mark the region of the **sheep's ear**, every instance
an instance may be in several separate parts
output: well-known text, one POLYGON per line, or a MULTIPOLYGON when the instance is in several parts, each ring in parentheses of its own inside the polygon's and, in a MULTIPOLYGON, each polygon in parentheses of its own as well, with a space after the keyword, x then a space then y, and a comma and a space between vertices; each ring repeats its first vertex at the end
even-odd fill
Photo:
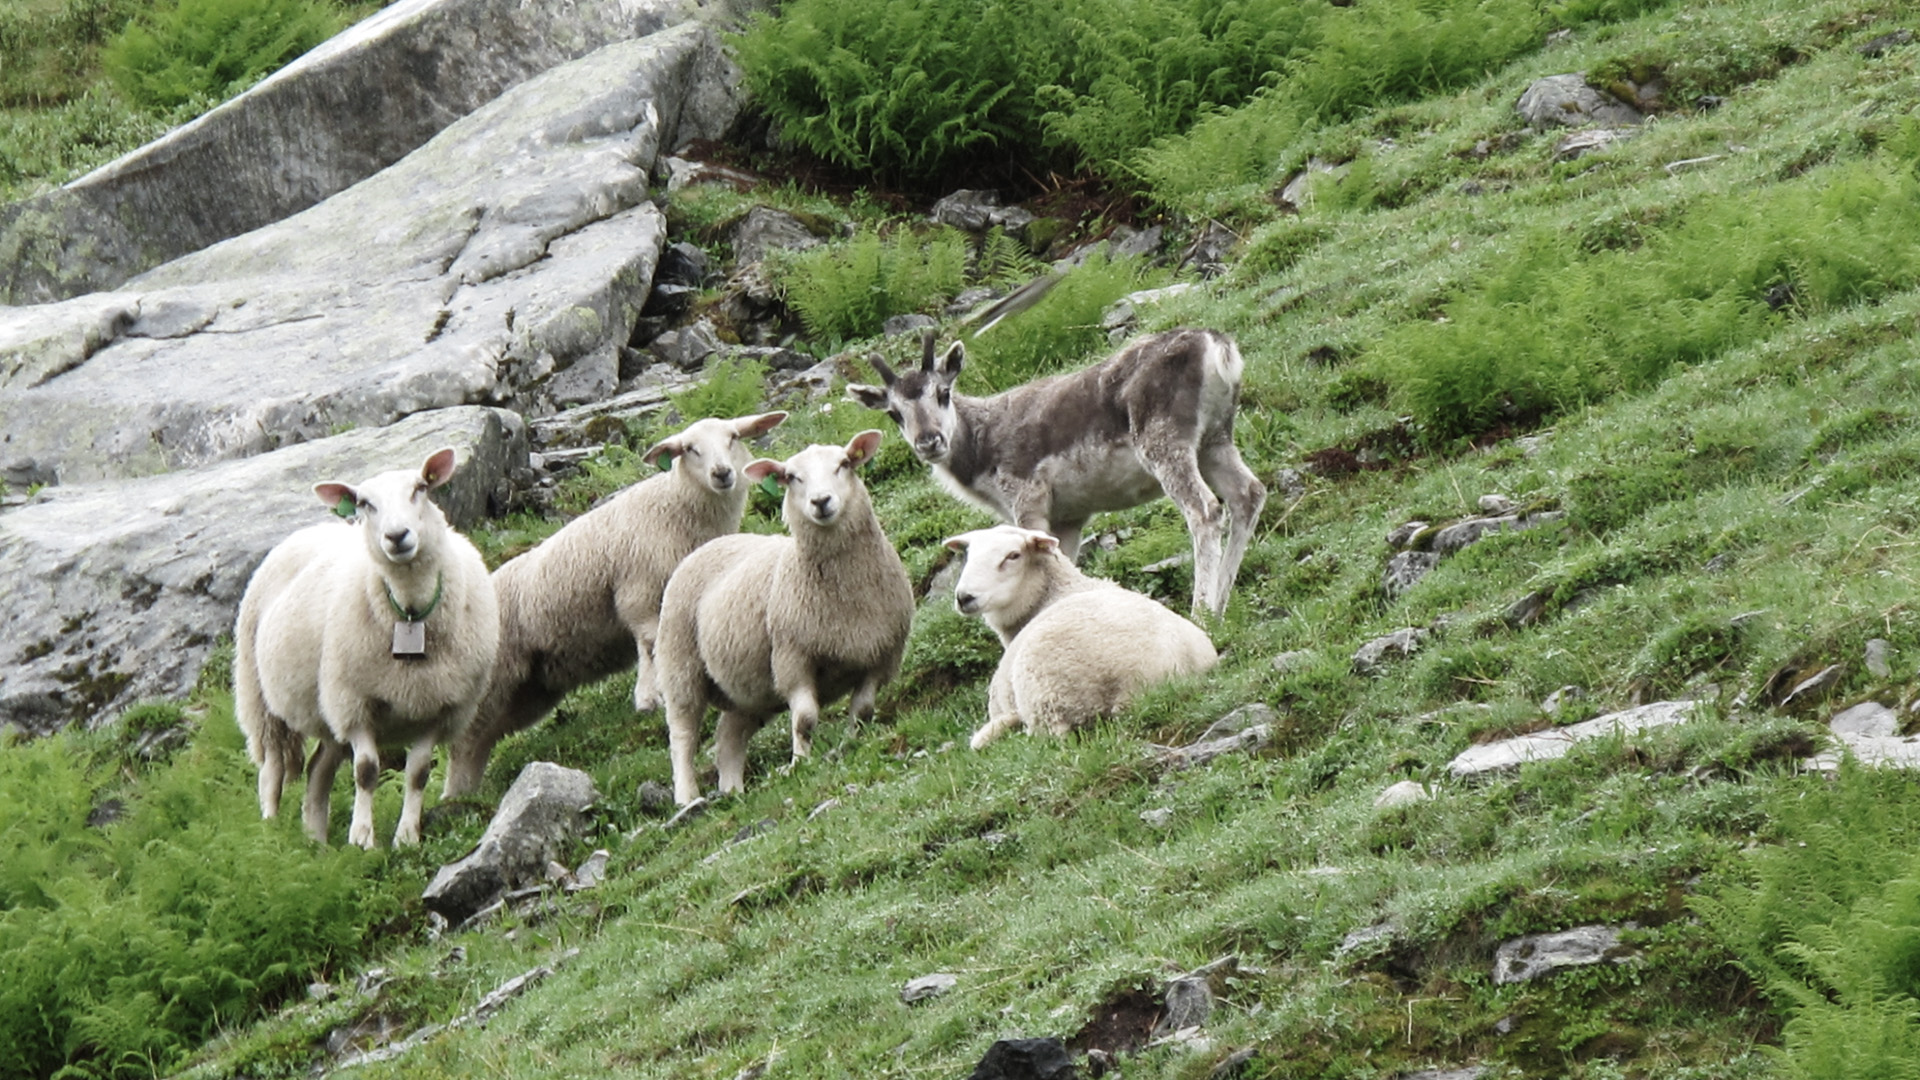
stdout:
POLYGON ((682 445, 678 436, 673 436, 656 443, 642 454, 642 460, 647 464, 664 470, 672 466, 672 458, 677 457, 682 453, 682 445), (668 459, 663 464, 659 459, 664 456, 668 459))
POLYGON ((426 461, 420 475, 429 488, 437 488, 445 484, 454 474, 456 467, 456 450, 450 446, 434 452, 426 461))
POLYGON ((1026 547, 1030 550, 1037 553, 1057 552, 1059 548, 1059 540, 1051 534, 1036 531, 1028 534, 1026 547))
POLYGON ((783 411, 775 411, 757 415, 742 417, 735 420, 734 427, 736 434, 742 437, 749 438, 760 436, 772 430, 786 420, 790 414, 783 411))
POLYGON ((965 552, 970 544, 969 535, 964 534, 948 538, 943 543, 947 549, 958 552, 965 552))
POLYGON ((961 341, 955 340, 931 369, 946 381, 952 383, 959 376, 965 360, 965 348, 961 341))
POLYGON ((846 391, 852 399, 870 409, 885 410, 888 406, 888 393, 886 388, 862 384, 847 384, 846 391))
POLYGON ((868 359, 870 364, 881 378, 883 385, 890 386, 895 382, 897 377, 895 373, 878 353, 868 354, 868 359))
POLYGON ((788 481, 789 475, 783 464, 775 460, 762 458, 753 460, 741 470, 748 480, 758 482, 771 478, 783 485, 788 481))
POLYGON ((314 485, 314 491, 321 501, 341 517, 348 518, 353 517, 357 496, 352 487, 344 483, 328 481, 314 485))
POLYGON ((857 467, 871 459, 877 451, 884 434, 876 429, 869 429, 854 436, 845 448, 850 464, 857 467))

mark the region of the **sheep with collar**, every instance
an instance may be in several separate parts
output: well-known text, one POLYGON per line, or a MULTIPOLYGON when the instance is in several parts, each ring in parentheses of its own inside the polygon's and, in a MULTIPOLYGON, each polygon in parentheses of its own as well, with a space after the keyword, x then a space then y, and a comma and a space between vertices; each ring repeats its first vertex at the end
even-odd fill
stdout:
POLYGON ((872 718, 878 688, 897 674, 911 626, 915 600, 905 568, 881 527, 857 470, 878 450, 882 432, 868 429, 843 446, 812 445, 784 462, 760 459, 746 467, 749 479, 772 478, 785 487, 783 514, 790 536, 734 535, 713 540, 683 560, 664 591, 657 649, 657 672, 668 721, 675 798, 682 806, 700 797, 694 758, 707 705, 721 709, 715 748, 722 793, 743 790, 747 740, 782 707, 790 710, 793 760, 810 756, 811 736, 822 707, 851 692, 850 714, 862 721, 872 718))
POLYGON ((442 797, 467 795, 479 786, 491 750, 502 737, 536 724, 570 691, 630 666, 636 667, 635 709, 644 712, 657 706, 653 657, 662 596, 671 573, 684 557, 711 539, 738 531, 750 486, 743 473, 753 456, 748 441, 772 430, 788 417, 784 411, 728 419, 704 418, 647 449, 641 459, 652 466, 666 461, 665 471, 630 487, 570 523, 536 547, 502 565, 493 575, 501 610, 501 637, 492 683, 475 720, 453 744, 442 797))
POLYGON ((453 448, 434 452, 419 471, 387 471, 356 485, 327 481, 313 488, 323 503, 355 518, 355 523, 329 522, 300 530, 279 543, 253 573, 241 602, 235 633, 234 683, 236 715, 259 773, 259 797, 263 818, 277 817, 284 780, 299 773, 308 737, 319 741, 308 768, 303 820, 310 836, 325 843, 332 783, 338 767, 350 755, 354 762, 355 795, 349 842, 367 849, 375 846, 373 803, 381 745, 406 745, 406 790, 395 845, 418 843, 423 799, 435 743, 452 740, 470 722, 487 688, 499 640, 499 618, 494 588, 478 550, 450 526, 429 493, 448 482, 457 467, 453 448))
POLYGON ((1080 572, 1049 533, 1006 525, 959 535, 945 541, 948 548, 965 553, 966 561, 955 587, 955 605, 962 614, 981 616, 1001 639, 1005 651, 989 685, 988 722, 974 733, 969 745, 976 750, 1021 726, 1031 733, 1062 736, 1100 716, 1111 715, 1142 689, 1167 679, 1211 670, 1219 657, 1202 629, 1150 598, 1080 572))

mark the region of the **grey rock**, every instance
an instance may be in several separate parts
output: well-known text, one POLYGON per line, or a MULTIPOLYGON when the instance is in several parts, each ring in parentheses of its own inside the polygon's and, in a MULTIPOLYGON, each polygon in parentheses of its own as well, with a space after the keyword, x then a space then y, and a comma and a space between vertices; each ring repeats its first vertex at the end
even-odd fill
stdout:
POLYGON ((1210 278, 1226 271, 1231 254, 1240 242, 1239 234, 1217 221, 1209 220, 1206 226, 1194 239, 1182 254, 1180 268, 1193 270, 1203 278, 1210 278))
POLYGON ((1542 702, 1541 710, 1550 716, 1558 716, 1571 702, 1585 698, 1585 692, 1580 686, 1568 685, 1557 689, 1542 702))
POLYGON ((1875 638, 1865 642, 1865 665, 1870 674, 1877 679, 1885 680, 1892 677, 1892 669, 1889 659, 1892 644, 1885 639, 1875 638))
POLYGON ((1389 661, 1410 657, 1419 651, 1429 634, 1425 628, 1409 627, 1370 641, 1360 647, 1352 657, 1351 664, 1355 674, 1371 677, 1383 675, 1389 661))
POLYGON ((539 880, 546 865, 584 826, 584 812, 600 796, 588 774, 547 762, 535 762, 524 768, 507 792, 476 848, 463 859, 440 868, 422 896, 426 905, 456 925, 496 901, 508 890, 539 880))
POLYGON ((1307 486, 1304 474, 1294 468, 1282 468, 1275 473, 1273 481, 1269 486, 1271 492, 1290 502, 1297 501, 1307 493, 1307 486))
POLYGON ((958 976, 947 973, 934 973, 909 980, 903 987, 900 994, 902 1002, 910 1005, 943 995, 958 985, 958 976))
POLYGON ((715 326, 708 320, 702 319, 677 330, 664 332, 649 345, 649 351, 662 362, 688 372, 700 370, 708 358, 723 348, 715 326))
POLYGON ((459 469, 435 497, 457 527, 467 528, 486 515, 494 489, 509 472, 526 464, 527 440, 521 419, 504 410, 470 407, 423 413, 386 428, 360 430, 186 473, 47 489, 30 505, 0 513, 0 618, 0 720, 40 735, 80 721, 95 727, 139 699, 182 696, 191 689, 216 638, 230 632, 246 582, 265 553, 293 530, 331 518, 311 487, 325 479, 358 480, 380 471, 419 466, 434 450, 451 444, 458 451, 459 469))
POLYGON ((610 858, 610 852, 605 849, 596 849, 572 874, 572 880, 567 886, 568 892, 581 891, 596 888, 605 880, 607 864, 610 858))
POLYGON ((1876 37, 1856 47, 1856 51, 1867 58, 1878 58, 1895 48, 1912 43, 1915 37, 1914 33, 1910 30, 1903 28, 1876 37))
POLYGON ((1876 738, 1894 737, 1897 733, 1899 725, 1898 714, 1892 709, 1874 702, 1865 702, 1849 708, 1834 716, 1828 725, 1835 735, 1876 738))
POLYGON ((1308 665, 1315 659, 1316 654, 1309 650, 1293 650, 1276 655, 1271 662, 1272 668, 1277 672, 1285 674, 1304 669, 1308 665))
POLYGON ((1571 161, 1595 152, 1602 151, 1638 135, 1638 128, 1596 128, 1572 133, 1562 138, 1555 146, 1554 161, 1571 161))
POLYGON ((662 827, 669 830, 676 828, 692 820, 705 814, 710 808, 708 800, 703 797, 695 799, 679 809, 662 827))
POLYGON ((938 322, 931 317, 923 314, 903 314, 889 317, 883 323, 883 333, 885 337, 894 337, 936 327, 938 322))
POLYGON ((1410 805, 1429 800, 1432 796, 1424 785, 1414 780, 1403 780, 1384 789, 1374 802, 1375 809, 1390 809, 1410 805))
POLYGON ((1190 282, 1182 282, 1160 288, 1137 291, 1126 295, 1108 308, 1103 315, 1102 326, 1110 331, 1132 326, 1137 320, 1137 313, 1141 307, 1158 305, 1170 299, 1184 295, 1194 290, 1196 286, 1190 282))
POLYGON ((944 310, 950 316, 966 315, 975 308, 998 298, 1000 294, 996 289, 985 286, 977 286, 962 290, 944 310))
POLYGON ((1303 210, 1311 204, 1314 180, 1320 176, 1344 176, 1348 166, 1336 166, 1316 158, 1309 160, 1303 169, 1292 176, 1275 197, 1277 203, 1284 209, 1303 210))
POLYGON ((990 227, 995 211, 1000 209, 999 192, 991 190, 960 189, 938 200, 931 209, 929 217, 934 223, 949 226, 970 232, 982 232, 990 227))
MULTIPOLYGON (((172 305, 168 323, 180 326, 182 304, 210 317, 199 331, 175 340, 120 336, 92 351, 36 361, 39 376, 0 384, 0 427, 12 436, 0 452, 0 477, 51 473, 61 483, 169 471, 257 453, 354 425, 382 425, 418 411, 467 403, 502 403, 537 413, 611 390, 664 234, 664 218, 646 199, 646 170, 664 133, 661 113, 717 44, 705 27, 689 26, 600 50, 521 84, 445 130, 402 162, 294 217, 172 262, 130 281, 116 294, 129 324, 154 304, 172 305)), ((50 327, 97 319, 99 312, 52 304, 0 341, 3 356, 27 339, 52 340, 50 327)))
POLYGON ((830 798, 817 805, 808 813, 806 820, 810 822, 841 806, 841 801, 836 798, 830 798))
POLYGON ((1257 1055, 1257 1051, 1252 1047, 1236 1050, 1212 1068, 1208 1075, 1208 1080, 1233 1080, 1244 1075, 1247 1067, 1257 1055))
POLYGON ((1000 1040, 993 1043, 971 1073, 969 1080, 1076 1080, 1078 1074, 1065 1047, 1058 1038, 1000 1040))
POLYGON ((1170 826, 1175 813, 1171 808, 1161 807, 1143 811, 1138 815, 1141 821, 1151 828, 1164 830, 1170 826))
POLYGON ((1372 953, 1391 943, 1397 933, 1392 923, 1378 923, 1351 931, 1345 935, 1336 950, 1336 955, 1345 956, 1359 952, 1372 953))
POLYGON ((1643 118, 1639 111, 1609 94, 1589 86, 1583 72, 1545 77, 1533 82, 1517 101, 1515 108, 1535 131, 1558 125, 1574 127, 1596 124, 1614 126, 1639 124, 1643 118))
POLYGON ((1620 946, 1618 929, 1597 925, 1590 925, 1559 932, 1524 936, 1502 944, 1496 951, 1493 972, 1494 983, 1501 985, 1529 981, 1567 968, 1607 963, 1621 964, 1631 961, 1630 951, 1620 946))
POLYGON ((720 351, 726 359, 741 358, 761 363, 770 373, 805 371, 817 363, 814 357, 794 349, 780 346, 761 345, 723 345, 720 351))
POLYGON ((1204 1026, 1211 1017, 1215 1003, 1215 996, 1206 978, 1189 975, 1168 981, 1163 991, 1164 1011, 1152 1030, 1150 1038, 1162 1038, 1182 1030, 1204 1026))
POLYGON ((1403 523, 1389 532, 1386 537, 1386 544, 1395 549, 1405 549, 1411 546, 1419 535, 1428 528, 1428 522, 1417 520, 1403 523))
POLYGON ((1493 517, 1472 518, 1441 529, 1432 538, 1431 550, 1443 557, 1453 554, 1491 534, 1509 531, 1526 531, 1564 518, 1564 511, 1544 511, 1528 515, 1508 515, 1493 517))
POLYGON ((1440 559, 1440 554, 1426 551, 1400 551, 1390 558, 1382 576, 1382 590, 1389 601, 1398 599, 1420 581, 1436 566, 1440 559))
POLYGON ((1477 502, 1477 507, 1482 513, 1492 515, 1505 515, 1513 513, 1518 507, 1510 498, 1496 493, 1481 496, 1477 502))
POLYGON ((1274 710, 1264 703, 1254 702, 1237 707, 1213 723, 1195 740, 1196 744, 1207 743, 1237 735, 1259 726, 1272 726, 1278 719, 1274 710))
POLYGON ((1163 245, 1164 229, 1158 225, 1140 231, 1126 226, 1117 226, 1109 241, 1111 258, 1149 258, 1158 254, 1163 245))
POLYGON ((806 250, 822 243, 801 221, 789 213, 764 206, 755 206, 732 229, 731 240, 736 262, 741 265, 759 263, 773 250, 806 250))
POLYGON ((1149 744, 1147 748, 1161 763, 1171 770, 1179 770, 1204 764, 1227 753, 1250 752, 1264 746, 1270 741, 1272 730, 1270 724, 1258 723, 1236 733, 1212 739, 1203 739, 1183 747, 1171 747, 1149 744))
MULTIPOLYGON (((582 0, 566 4, 531 4, 513 0, 425 0, 388 7, 318 47, 230 102, 64 187, 0 209, 0 304, 37 304, 115 287, 147 269, 296 214, 392 165, 454 122, 531 77, 614 43, 641 38, 706 11, 720 18, 751 5, 743 0, 582 0)), ((716 135, 732 122, 732 115, 705 103, 727 98, 738 75, 716 50, 703 63, 698 93, 684 94, 666 121, 677 128, 670 138, 716 135)))
POLYGON ((796 393, 802 394, 809 400, 821 399, 832 393, 839 373, 832 358, 818 362, 803 370, 780 376, 771 381, 770 389, 774 398, 796 393))
POLYGON ((698 288, 703 284, 712 272, 711 259, 705 251, 693 244, 682 241, 668 245, 662 252, 654 277, 656 284, 663 282, 698 288))
POLYGON ((687 285, 660 281, 656 273, 655 283, 646 300, 642 315, 648 318, 672 318, 681 316, 690 310, 698 292, 697 288, 687 285))
POLYGON ((1480 1080, 1488 1074, 1485 1066, 1468 1066, 1463 1068, 1422 1070, 1402 1074, 1399 1080, 1480 1080))
POLYGON ((591 404, 579 406, 536 419, 529 425, 535 442, 548 449, 546 458, 550 465, 567 461, 572 452, 556 453, 553 448, 595 448, 608 437, 608 424, 621 425, 668 407, 670 391, 695 383, 698 379, 674 369, 656 367, 648 369, 647 377, 634 389, 591 404))
POLYGON ((671 789, 656 780, 645 780, 638 786, 637 799, 643 812, 652 815, 664 813, 672 809, 673 801, 671 789))
POLYGON ((1470 747, 1450 762, 1448 769, 1455 777, 1467 777, 1515 767, 1523 763, 1556 759, 1564 756, 1578 743, 1599 737, 1634 734, 1641 731, 1678 724, 1692 717, 1699 703, 1689 701, 1669 701, 1649 704, 1595 718, 1577 724, 1470 747))
POLYGON ((1781 702, 1783 708, 1808 704, 1825 698, 1837 685, 1844 674, 1844 664, 1835 664, 1824 668, 1813 676, 1797 684, 1781 702))

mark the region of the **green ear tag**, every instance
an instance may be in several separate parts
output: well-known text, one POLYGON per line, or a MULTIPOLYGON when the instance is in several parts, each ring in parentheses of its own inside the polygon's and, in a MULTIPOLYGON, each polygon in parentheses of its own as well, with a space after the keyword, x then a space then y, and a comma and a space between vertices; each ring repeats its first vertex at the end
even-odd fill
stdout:
POLYGON ((356 512, 356 505, 352 496, 343 495, 336 504, 333 512, 338 516, 344 519, 350 519, 354 517, 356 512))
POLYGON ((675 455, 668 453, 662 455, 657 459, 659 462, 658 469, 663 472, 671 471, 675 461, 675 455))
POLYGON ((771 474, 762 478, 758 486, 760 490, 769 496, 777 499, 782 497, 782 489, 771 474))

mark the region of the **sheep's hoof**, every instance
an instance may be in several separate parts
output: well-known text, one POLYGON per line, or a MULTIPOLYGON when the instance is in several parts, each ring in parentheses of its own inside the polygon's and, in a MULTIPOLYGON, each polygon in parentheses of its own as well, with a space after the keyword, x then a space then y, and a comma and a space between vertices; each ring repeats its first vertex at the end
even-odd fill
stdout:
POLYGON ((362 825, 357 823, 351 827, 348 840, 352 844, 367 850, 375 850, 377 844, 371 824, 362 825))

